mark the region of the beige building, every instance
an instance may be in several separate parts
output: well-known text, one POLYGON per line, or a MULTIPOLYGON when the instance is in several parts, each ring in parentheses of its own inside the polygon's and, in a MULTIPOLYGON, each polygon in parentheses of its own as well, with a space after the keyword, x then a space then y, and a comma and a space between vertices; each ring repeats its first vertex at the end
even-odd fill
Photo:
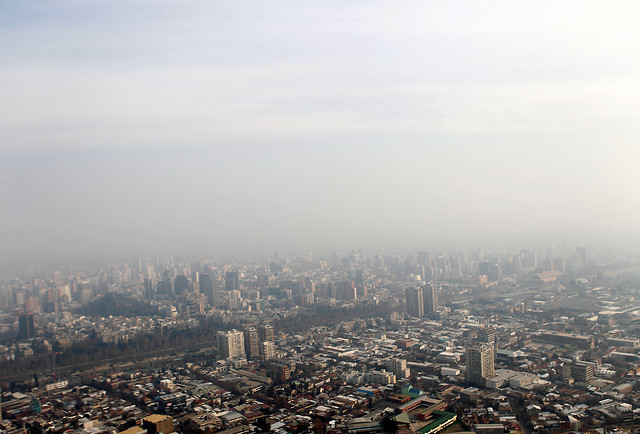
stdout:
POLYGON ((241 331, 234 329, 229 331, 222 331, 218 332, 217 338, 219 359, 234 358, 246 358, 244 335, 241 331))
POLYGON ((466 355, 466 381, 474 385, 481 386, 485 386, 486 379, 492 378, 495 376, 494 365, 494 349, 492 345, 477 345, 472 347, 467 348, 466 355))

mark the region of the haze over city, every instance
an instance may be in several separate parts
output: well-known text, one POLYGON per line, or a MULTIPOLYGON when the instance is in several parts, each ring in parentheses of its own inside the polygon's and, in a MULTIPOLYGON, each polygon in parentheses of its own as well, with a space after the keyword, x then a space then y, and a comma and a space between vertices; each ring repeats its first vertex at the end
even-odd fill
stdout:
POLYGON ((195 254, 299 248, 374 248, 407 249, 559 244, 629 244, 638 239, 638 112, 640 65, 637 2, 346 2, 330 1, 121 2, 103 1, 4 2, 0 7, 0 82, 0 195, 2 214, 0 259, 4 264, 163 254, 195 254))
POLYGON ((24 0, 0 2, 0 433, 139 434, 375 434, 640 433, 640 145, 640 35, 638 2, 555 1, 363 0, 182 1, 156 0, 24 0))

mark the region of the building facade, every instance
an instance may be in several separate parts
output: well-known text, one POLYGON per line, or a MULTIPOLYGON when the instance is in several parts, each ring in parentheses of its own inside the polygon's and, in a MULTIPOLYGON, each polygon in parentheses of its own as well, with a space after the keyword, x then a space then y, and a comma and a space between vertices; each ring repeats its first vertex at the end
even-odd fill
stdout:
POLYGON ((423 306, 424 314, 428 315, 432 314, 438 310, 438 286, 435 284, 427 284, 422 286, 422 290, 423 306))
POLYGON ((466 355, 466 381, 471 384, 479 386, 484 386, 487 379, 491 378, 495 376, 494 363, 494 349, 492 345, 477 345, 472 347, 467 348, 466 355))
POLYGON ((245 358, 246 356, 244 341, 244 333, 236 329, 228 331, 220 331, 217 336, 219 359, 234 358, 245 358))
POLYGON ((219 289, 217 279, 213 276, 209 274, 202 274, 199 281, 200 289, 201 293, 207 297, 207 301, 210 306, 215 307, 219 307, 219 289))
POLYGON ((405 293, 406 298, 407 312, 412 316, 416 317, 420 317, 424 316, 424 308, 423 293, 422 288, 413 287, 409 288, 406 288, 405 293))
POLYGON ((246 353, 248 358, 257 358, 260 352, 259 349, 259 341, 258 330, 254 327, 248 327, 244 332, 245 347, 246 353))

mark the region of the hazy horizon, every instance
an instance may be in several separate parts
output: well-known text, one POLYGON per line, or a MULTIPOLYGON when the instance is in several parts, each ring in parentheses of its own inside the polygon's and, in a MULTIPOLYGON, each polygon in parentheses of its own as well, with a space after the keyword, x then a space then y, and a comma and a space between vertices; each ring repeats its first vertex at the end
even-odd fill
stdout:
POLYGON ((264 2, 57 1, 4 2, 0 7, 0 64, 3 89, 0 101, 0 199, 3 204, 1 264, 160 255, 192 255, 226 251, 271 251, 275 249, 372 248, 403 249, 480 247, 484 245, 533 246, 555 243, 633 246, 640 237, 640 183, 636 167, 640 157, 638 118, 640 94, 640 30, 634 21, 640 5, 634 2, 402 2, 275 1, 264 2))

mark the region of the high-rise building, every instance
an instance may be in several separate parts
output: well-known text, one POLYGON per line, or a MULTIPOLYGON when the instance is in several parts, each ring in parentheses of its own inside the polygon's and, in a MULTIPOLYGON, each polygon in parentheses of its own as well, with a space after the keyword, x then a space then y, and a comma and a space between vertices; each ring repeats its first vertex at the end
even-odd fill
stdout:
POLYGON ((29 339, 35 337, 36 333, 35 331, 34 318, 33 312, 27 312, 19 315, 19 339, 29 339))
POLYGON ((273 327, 269 324, 264 324, 259 326, 259 335, 260 341, 264 342, 267 341, 274 341, 274 332, 273 327))
POLYGON ((265 361, 266 360, 271 359, 275 357, 275 346, 274 342, 270 341, 265 341, 260 343, 260 351, 261 355, 265 361))
POLYGON ((489 327, 484 327, 479 330, 477 336, 477 342, 482 344, 486 344, 495 345, 497 340, 497 334, 495 328, 488 326, 489 327))
POLYGON ((487 379, 495 377, 494 364, 494 347, 491 345, 477 345, 472 347, 468 347, 466 353, 466 380, 467 382, 477 386, 484 386, 486 378, 487 379))
POLYGON ((336 289, 336 298, 343 300, 357 300, 357 290, 355 285, 353 281, 349 280, 342 280, 334 282, 336 289))
POLYGON ((239 290, 239 275, 238 271, 228 271, 225 275, 225 290, 229 291, 234 290, 239 290))
POLYGON ((385 361, 385 369, 388 371, 393 373, 396 377, 396 379, 404 379, 410 377, 410 371, 407 367, 407 363, 405 359, 392 358, 385 361))
POLYGON ((204 274, 200 275, 200 289, 201 293, 207 297, 208 304, 213 307, 219 307, 219 289, 217 279, 209 274, 204 274))
POLYGON ((595 374, 596 363, 590 362, 579 361, 574 363, 571 367, 571 374, 575 381, 583 383, 587 383, 593 379, 595 374))
POLYGON ((144 280, 144 296, 146 300, 152 300, 154 294, 153 281, 150 277, 145 277, 144 280))
POLYGON ((410 288, 406 288, 405 293, 406 297, 407 311, 410 315, 416 317, 420 317, 424 316, 424 309, 423 292, 421 288, 412 287, 410 288))
POLYGON ((175 283, 174 279, 170 277, 165 277, 160 281, 158 281, 157 286, 157 293, 160 294, 167 295, 171 296, 175 294, 175 286, 174 288, 175 283))
POLYGON ((290 367, 285 363, 271 363, 268 369, 268 373, 272 379, 273 378, 276 383, 280 383, 285 381, 289 379, 291 375, 290 367))
POLYGON ((246 356, 244 342, 244 334, 238 330, 234 329, 229 331, 219 331, 217 337, 219 359, 234 358, 245 358, 246 356))
POLYGON ((186 298, 186 302, 184 305, 184 312, 188 318, 193 318, 198 315, 204 315, 204 302, 197 297, 187 296, 186 298))
POLYGON ((34 296, 26 298, 25 303, 25 311, 28 312, 40 312, 41 310, 40 298, 34 296))
POLYGON ((15 304, 19 305, 23 305, 25 302, 26 296, 26 292, 21 290, 17 290, 19 291, 15 291, 14 294, 15 304))
POLYGON ((192 287, 194 292, 198 292, 200 291, 199 284, 199 272, 197 271, 191 271, 191 277, 192 287))
POLYGON ((486 262, 480 262, 478 266, 478 271, 479 275, 486 275, 490 282, 502 282, 503 276, 503 271, 501 265, 497 263, 485 261, 486 262))
POLYGON ((175 277, 174 284, 174 290, 176 295, 180 295, 183 294, 189 290, 189 282, 188 278, 184 275, 179 275, 175 277))
POLYGON ((423 303, 424 307, 423 310, 425 314, 431 314, 437 311, 438 307, 438 288, 436 284, 427 284, 422 286, 422 293, 423 303))
POLYGON ((258 330, 254 327, 250 327, 244 330, 245 349, 248 358, 257 358, 260 354, 259 341, 258 330))

